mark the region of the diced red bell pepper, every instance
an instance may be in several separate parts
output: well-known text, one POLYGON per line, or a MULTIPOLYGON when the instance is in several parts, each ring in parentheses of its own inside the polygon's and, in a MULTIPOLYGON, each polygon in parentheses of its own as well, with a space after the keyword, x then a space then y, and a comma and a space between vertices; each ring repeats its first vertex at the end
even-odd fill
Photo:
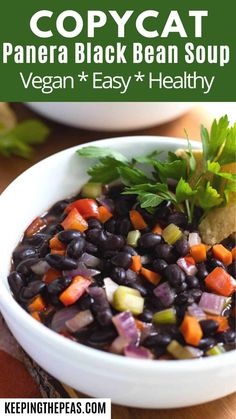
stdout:
POLYGON ((76 208, 73 208, 69 213, 65 219, 61 224, 65 230, 71 229, 76 230, 80 230, 78 231, 83 232, 87 230, 88 229, 88 225, 86 221, 78 211, 76 208))
POLYGON ((216 267, 205 279, 205 283, 207 288, 211 291, 217 294, 227 297, 231 296, 236 289, 236 283, 235 279, 228 274, 224 269, 220 267, 216 267))
POLYGON ((98 205, 94 199, 84 198, 86 199, 80 199, 71 203, 70 205, 66 207, 65 211, 69 211, 75 208, 76 208, 79 213, 81 214, 84 219, 95 218, 99 219, 99 214, 98 205))
POLYGON ((37 217, 29 226, 25 232, 25 235, 28 237, 30 237, 39 232, 45 227, 46 227, 47 223, 42 218, 38 217, 37 217))
POLYGON ((62 292, 63 293, 59 296, 59 300, 66 306, 67 306, 74 304, 77 300, 78 301, 80 297, 84 294, 90 285, 91 285, 92 281, 81 276, 76 276, 73 280, 72 282, 66 290, 62 292))

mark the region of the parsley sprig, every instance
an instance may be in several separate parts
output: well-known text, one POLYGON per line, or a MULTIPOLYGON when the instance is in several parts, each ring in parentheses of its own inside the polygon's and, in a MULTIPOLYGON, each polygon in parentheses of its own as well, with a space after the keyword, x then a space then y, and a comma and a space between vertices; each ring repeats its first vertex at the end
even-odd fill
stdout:
POLYGON ((165 161, 159 159, 160 151, 156 150, 146 156, 129 159, 120 153, 109 148, 87 147, 77 151, 82 157, 95 159, 99 162, 87 170, 92 182, 100 182, 105 184, 120 179, 124 185, 124 194, 136 195, 141 207, 151 211, 164 201, 170 201, 178 209, 187 213, 190 223, 196 206, 200 207, 206 215, 212 208, 224 205, 228 202, 230 192, 236 192, 236 175, 223 171, 222 165, 235 162, 236 154, 236 123, 233 127, 229 126, 228 116, 224 116, 217 123, 215 119, 209 132, 205 127, 201 126, 201 135, 203 148, 201 168, 197 177, 193 182, 197 168, 197 162, 190 142, 187 135, 187 149, 182 157, 170 151, 165 161), (177 184, 174 194, 168 186, 170 179, 175 180, 177 184))

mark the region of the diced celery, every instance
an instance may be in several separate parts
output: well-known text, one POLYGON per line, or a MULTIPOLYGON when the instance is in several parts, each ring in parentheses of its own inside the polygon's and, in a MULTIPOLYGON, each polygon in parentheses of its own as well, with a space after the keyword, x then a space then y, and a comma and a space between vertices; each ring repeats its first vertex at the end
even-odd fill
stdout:
POLYGON ((128 233, 127 240, 127 244, 133 247, 137 247, 137 245, 138 241, 141 236, 141 234, 139 230, 133 230, 128 233))
POLYGON ((179 359, 190 359, 199 358, 204 353, 198 349, 193 347, 187 346, 183 346, 180 344, 176 340, 172 340, 168 346, 167 345, 167 350, 174 358, 179 359))
POLYGON ((218 344, 216 345, 207 351, 206 353, 208 356, 212 356, 219 355, 225 352, 225 350, 223 346, 218 344))
POLYGON ((133 289, 128 287, 120 286, 115 292, 113 297, 113 301, 112 305, 116 310, 121 312, 126 311, 128 310, 132 312, 132 314, 137 315, 141 314, 143 312, 144 304, 144 298, 142 298, 139 292, 133 289))
POLYGON ((155 313, 153 316, 153 322, 156 324, 175 324, 176 322, 176 312, 174 308, 169 308, 155 313))
POLYGON ((102 183, 97 183, 89 182, 85 184, 82 189, 81 192, 82 197, 87 198, 92 198, 96 199, 98 197, 102 194, 102 183))
POLYGON ((173 244, 182 237, 183 234, 181 230, 176 225, 172 223, 173 224, 170 224, 163 230, 162 235, 166 243, 171 244, 169 245, 173 244))

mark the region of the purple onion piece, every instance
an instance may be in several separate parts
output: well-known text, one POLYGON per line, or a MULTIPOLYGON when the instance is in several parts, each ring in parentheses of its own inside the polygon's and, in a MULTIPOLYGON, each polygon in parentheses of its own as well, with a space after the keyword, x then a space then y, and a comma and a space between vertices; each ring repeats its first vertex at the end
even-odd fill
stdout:
POLYGON ((202 320, 206 319, 206 315, 202 309, 202 308, 197 305, 195 303, 190 306, 189 305, 187 310, 189 315, 198 319, 198 320, 202 320))
POLYGON ((78 307, 74 306, 70 306, 72 307, 64 308, 56 312, 53 317, 51 323, 51 329, 59 333, 59 332, 67 330, 66 323, 69 320, 76 316, 79 312, 79 311, 78 307))
POLYGON ((188 276, 193 276, 197 273, 197 269, 196 265, 188 263, 185 259, 186 258, 179 258, 176 263, 188 276))
POLYGON ((150 263, 151 261, 151 260, 150 256, 146 255, 142 255, 144 256, 141 256, 141 261, 142 265, 145 265, 150 263))
POLYGON ((86 267, 90 268, 94 268, 101 267, 101 260, 98 258, 90 254, 85 252, 80 258, 79 261, 79 263, 82 263, 86 265, 86 267))
POLYGON ((191 358, 199 358, 203 355, 203 351, 197 348, 190 346, 185 346, 184 349, 190 354, 191 358))
POLYGON ((201 244, 201 239, 198 233, 196 232, 191 232, 193 233, 189 233, 188 241, 189 243, 190 248, 195 245, 201 244))
POLYGON ((140 340, 141 344, 147 337, 149 337, 151 334, 155 329, 155 328, 152 323, 144 323, 143 321, 144 327, 142 331, 141 330, 140 340))
POLYGON ((31 270, 36 274, 39 275, 43 275, 50 269, 50 265, 44 260, 39 260, 37 263, 31 266, 31 270))
POLYGON ((153 355, 152 354, 149 350, 143 347, 137 347, 133 345, 128 345, 124 350, 125 357, 126 356, 135 358, 148 359, 153 359, 153 355))
POLYGON ((171 306, 174 301, 175 297, 175 293, 173 289, 170 286, 168 282, 164 282, 155 288, 153 292, 154 292, 155 296, 159 298, 159 299, 165 307, 167 307, 171 306))
POLYGON ((116 328, 120 336, 124 337, 128 339, 130 343, 136 344, 138 342, 139 338, 139 334, 138 330, 136 326, 135 320, 133 316, 130 311, 126 311, 114 316, 113 315, 112 321, 116 328))
POLYGON ((79 261, 77 269, 69 271, 63 271, 63 276, 68 278, 72 279, 77 276, 80 275, 84 277, 89 279, 101 273, 100 272, 100 271, 92 269, 88 269, 85 265, 84 263, 80 262, 79 261))
POLYGON ((103 196, 101 196, 97 198, 96 197, 97 202, 103 206, 105 206, 110 212, 114 212, 115 209, 114 202, 110 199, 102 195, 103 196))
POLYGON ((201 298, 199 302, 199 307, 207 313, 215 315, 221 315, 225 302, 225 297, 220 296, 212 293, 203 292, 201 298))
POLYGON ((125 347, 129 345, 129 339, 126 338, 122 336, 118 336, 112 343, 109 349, 111 350, 109 351, 115 354, 124 354, 125 347))
POLYGON ((111 278, 104 278, 103 282, 104 282, 106 296, 109 303, 112 303, 113 301, 113 296, 116 290, 118 289, 119 285, 114 282, 111 278))
POLYGON ((89 325, 94 321, 94 318, 90 310, 86 310, 79 312, 77 315, 65 322, 66 326, 70 332, 75 333, 89 325))

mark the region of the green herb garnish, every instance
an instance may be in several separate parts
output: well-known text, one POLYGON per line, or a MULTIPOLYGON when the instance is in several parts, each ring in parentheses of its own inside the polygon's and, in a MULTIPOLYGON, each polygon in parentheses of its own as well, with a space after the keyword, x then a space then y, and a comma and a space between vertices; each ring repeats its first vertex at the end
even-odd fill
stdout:
POLYGON ((78 154, 83 157, 98 159, 98 163, 91 167, 87 172, 91 177, 91 182, 109 183, 120 178, 125 187, 123 194, 129 194, 136 195, 141 207, 151 211, 164 201, 171 201, 179 211, 186 211, 190 223, 192 220, 195 206, 200 207, 205 215, 212 208, 224 205, 228 202, 229 192, 236 192, 236 175, 228 173, 222 170, 222 165, 235 162, 236 154, 236 125, 229 127, 228 117, 224 116, 217 123, 215 119, 209 132, 205 127, 201 126, 201 133, 203 149, 203 166, 197 178, 193 183, 193 175, 196 169, 196 160, 187 134, 187 149, 184 157, 177 156, 174 152, 169 152, 165 162, 158 159, 160 152, 155 150, 151 154, 129 160, 120 153, 108 148, 86 147, 78 150, 78 154), (177 184, 175 194, 171 192, 168 186, 170 179, 175 180, 177 184), (223 189, 222 182, 226 182, 223 189))
POLYGON ((33 146, 43 143, 49 134, 49 130, 46 125, 39 121, 31 119, 33 120, 27 120, 17 124, 16 126, 3 134, 0 134, 0 154, 9 157, 13 155, 19 156, 27 159, 31 157, 33 150, 33 146))

